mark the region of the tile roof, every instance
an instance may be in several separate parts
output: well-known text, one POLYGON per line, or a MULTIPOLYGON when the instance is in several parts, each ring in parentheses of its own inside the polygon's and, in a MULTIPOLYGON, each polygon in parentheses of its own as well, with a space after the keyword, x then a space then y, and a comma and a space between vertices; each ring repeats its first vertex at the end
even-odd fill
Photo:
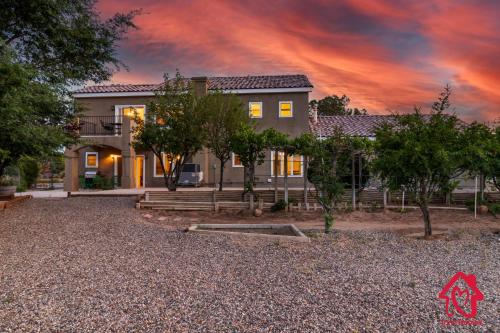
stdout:
POLYGON ((353 136, 374 137, 375 135, 375 129, 382 124, 388 122, 394 122, 394 117, 391 115, 349 115, 345 116, 318 116, 318 120, 316 124, 310 119, 309 123, 311 131, 317 136, 328 137, 332 135, 335 127, 339 127, 346 134, 353 136))
MULTIPOLYGON (((268 75, 266 76, 247 76, 225 77, 208 77, 208 90, 228 90, 251 89, 301 88, 311 88, 313 87, 306 75, 268 75)), ((109 85, 99 85, 86 87, 74 91, 74 93, 111 93, 134 92, 151 92, 160 88, 162 84, 113 84, 109 85)))

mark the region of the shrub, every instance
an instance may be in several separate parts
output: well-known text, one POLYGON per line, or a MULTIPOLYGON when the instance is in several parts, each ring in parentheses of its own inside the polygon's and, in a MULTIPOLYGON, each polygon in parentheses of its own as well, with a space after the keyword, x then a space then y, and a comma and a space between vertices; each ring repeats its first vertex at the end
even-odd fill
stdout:
POLYGON ((0 179, 0 186, 12 186, 16 185, 14 178, 13 178, 9 176, 1 176, 0 179))
POLYGON ((23 156, 19 161, 18 165, 19 167, 21 179, 21 186, 25 188, 31 188, 33 184, 35 184, 40 172, 40 166, 37 160, 31 157, 23 156))
POLYGON ((488 207, 489 212, 491 212, 496 218, 499 213, 500 215, 500 203, 490 203, 488 207))
POLYGON ((287 202, 282 199, 280 200, 271 206, 271 212, 275 212, 280 211, 285 209, 287 205, 287 202))

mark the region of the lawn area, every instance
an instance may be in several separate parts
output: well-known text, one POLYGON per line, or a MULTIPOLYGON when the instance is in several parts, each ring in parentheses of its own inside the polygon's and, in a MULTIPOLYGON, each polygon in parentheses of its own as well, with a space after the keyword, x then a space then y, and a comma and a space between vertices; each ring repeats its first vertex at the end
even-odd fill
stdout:
POLYGON ((354 213, 341 215, 333 235, 325 236, 318 232, 321 227, 320 213, 288 215, 265 213, 261 219, 233 213, 154 213, 148 218, 143 216, 147 211, 134 210, 134 200, 126 198, 71 198, 67 199, 33 199, 0 213, 0 331, 48 331, 267 332, 378 332, 432 332, 441 330, 440 319, 446 319, 444 302, 436 296, 457 271, 477 275, 477 285, 484 295, 484 301, 479 302, 477 320, 484 321, 481 327, 452 327, 456 331, 499 331, 498 302, 500 279, 500 221, 485 215, 475 222, 469 213, 433 212, 435 229, 447 234, 440 240, 424 241, 407 236, 423 228, 418 213, 354 213), (313 237, 311 243, 291 243, 262 239, 192 234, 182 231, 190 223, 238 222, 294 223, 313 237))

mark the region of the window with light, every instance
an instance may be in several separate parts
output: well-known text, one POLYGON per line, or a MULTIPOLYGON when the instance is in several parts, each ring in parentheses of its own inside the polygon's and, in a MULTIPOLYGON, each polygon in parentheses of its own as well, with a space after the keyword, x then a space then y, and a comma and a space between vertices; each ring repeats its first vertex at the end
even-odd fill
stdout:
POLYGON ((280 102, 279 105, 279 117, 284 118, 293 116, 293 104, 291 101, 288 101, 284 102, 280 102))
MULTIPOLYGON (((287 176, 295 176, 299 177, 303 175, 303 167, 302 169, 303 157, 300 155, 288 155, 287 160, 287 176)), ((277 155, 277 176, 284 176, 284 153, 280 151, 277 155)), ((274 176, 275 152, 271 152, 271 175, 274 176)))
POLYGON ((262 102, 250 102, 249 105, 249 112, 250 118, 262 118, 262 102))

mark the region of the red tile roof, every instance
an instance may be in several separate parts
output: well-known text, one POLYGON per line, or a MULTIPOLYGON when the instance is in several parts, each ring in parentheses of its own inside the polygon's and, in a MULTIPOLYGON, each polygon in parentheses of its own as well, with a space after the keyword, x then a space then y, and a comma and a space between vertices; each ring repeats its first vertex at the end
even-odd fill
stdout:
MULTIPOLYGON (((228 90, 251 89, 301 88, 311 88, 313 87, 306 75, 270 75, 266 76, 250 76, 228 77, 208 77, 208 90, 228 90)), ((113 84, 109 85, 102 85, 90 86, 74 91, 74 93, 111 93, 134 92, 151 92, 160 88, 162 84, 113 84)))
POLYGON ((382 124, 388 122, 394 122, 394 117, 391 115, 350 115, 346 116, 318 116, 318 120, 316 124, 310 118, 310 127, 312 132, 317 136, 328 137, 332 135, 335 128, 338 127, 347 135, 356 136, 371 137, 375 136, 375 129, 382 124))

